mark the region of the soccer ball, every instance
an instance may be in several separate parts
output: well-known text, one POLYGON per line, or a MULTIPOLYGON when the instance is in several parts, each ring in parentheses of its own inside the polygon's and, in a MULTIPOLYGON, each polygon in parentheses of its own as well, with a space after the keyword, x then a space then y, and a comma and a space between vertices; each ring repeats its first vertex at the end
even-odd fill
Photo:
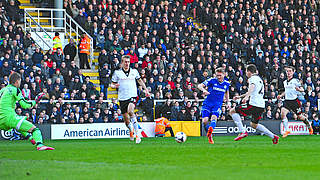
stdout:
POLYGON ((176 142, 181 143, 185 142, 187 139, 187 135, 183 132, 177 132, 175 136, 175 138, 176 142))

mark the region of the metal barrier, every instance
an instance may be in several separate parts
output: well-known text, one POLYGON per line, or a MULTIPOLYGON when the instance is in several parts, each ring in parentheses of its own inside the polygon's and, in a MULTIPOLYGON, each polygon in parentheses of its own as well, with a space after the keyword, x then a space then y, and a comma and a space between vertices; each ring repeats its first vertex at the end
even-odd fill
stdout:
POLYGON ((69 40, 72 36, 79 44, 80 40, 81 34, 84 33, 89 37, 90 41, 90 63, 92 66, 93 54, 93 39, 91 35, 87 32, 69 15, 67 13, 65 9, 61 9, 39 8, 27 8, 23 10, 25 15, 24 14, 25 31, 30 32, 36 32, 41 31, 46 33, 51 32, 63 32, 69 40))
MULTIPOLYGON (((49 49, 53 48, 46 42, 46 41, 41 38, 41 37, 37 32, 41 31, 45 33, 51 40, 53 38, 48 34, 46 30, 42 28, 38 22, 27 12, 25 10, 24 14, 25 24, 25 31, 30 32, 34 32, 42 41, 48 48, 49 49), (35 24, 39 29, 40 30, 35 30, 37 29, 32 28, 32 24, 35 24)), ((40 48, 42 46, 35 41, 40 48)))
MULTIPOLYGON (((63 100, 60 102, 64 103, 85 103, 89 101, 87 100, 63 100)), ((47 103, 50 101, 48 100, 40 100, 40 103, 47 103)), ((110 103, 113 101, 109 100, 103 100, 103 102, 106 102, 110 103)), ((54 100, 53 102, 59 102, 58 100, 54 100)), ((95 102, 98 102, 98 100, 95 100, 95 102)))
POLYGON ((80 42, 80 38, 82 33, 86 33, 90 40, 90 57, 91 61, 90 62, 90 66, 92 66, 92 60, 94 59, 93 52, 93 39, 90 34, 85 31, 69 14, 65 13, 64 12, 65 17, 65 21, 66 29, 67 29, 65 33, 67 37, 71 38, 74 32, 75 38, 73 38, 77 40, 77 42, 80 42))

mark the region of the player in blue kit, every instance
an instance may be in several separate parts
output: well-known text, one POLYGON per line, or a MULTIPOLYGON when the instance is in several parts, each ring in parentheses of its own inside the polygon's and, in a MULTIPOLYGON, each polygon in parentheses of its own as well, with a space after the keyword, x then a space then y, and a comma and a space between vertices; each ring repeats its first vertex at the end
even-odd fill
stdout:
POLYGON ((229 102, 229 91, 230 82, 226 81, 225 78, 225 72, 223 68, 217 68, 215 72, 215 77, 209 79, 198 85, 198 88, 202 91, 204 95, 207 95, 203 103, 201 112, 202 114, 202 120, 207 133, 209 144, 214 144, 214 142, 212 138, 212 134, 214 129, 216 126, 216 122, 221 113, 221 109, 224 99, 226 99, 226 102, 229 102), (209 124, 209 117, 211 121, 209 124))

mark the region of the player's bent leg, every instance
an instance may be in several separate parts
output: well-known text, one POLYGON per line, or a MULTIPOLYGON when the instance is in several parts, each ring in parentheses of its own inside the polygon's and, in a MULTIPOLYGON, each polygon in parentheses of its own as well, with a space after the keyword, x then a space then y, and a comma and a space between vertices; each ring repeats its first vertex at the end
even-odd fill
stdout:
POLYGON ((212 143, 213 141, 212 136, 213 128, 211 127, 209 121, 208 123, 209 117, 202 117, 202 122, 204 126, 206 132, 207 132, 208 141, 210 144, 214 144, 212 143))
MULTIPOLYGON (((32 134, 32 138, 37 146, 37 150, 54 150, 54 148, 46 146, 43 145, 42 134, 41 136, 41 131, 37 128, 30 122, 26 120, 26 117, 20 116, 16 116, 16 125, 15 129, 19 131, 19 132, 27 132, 32 134)), ((27 133, 23 133, 25 134, 27 133)))
POLYGON ((248 132, 247 134, 245 127, 244 129, 243 124, 240 116, 239 113, 237 113, 235 108, 232 108, 229 113, 232 118, 234 121, 236 125, 239 128, 240 134, 233 140, 238 141, 248 136, 248 132))
POLYGON ((209 121, 210 114, 211 114, 209 110, 203 108, 201 112, 202 116, 202 122, 204 126, 206 132, 208 132, 209 127, 210 125, 208 121, 209 121))
POLYGON ((29 129, 33 127, 35 127, 32 123, 26 120, 28 118, 25 116, 21 116, 15 115, 14 125, 13 123, 11 126, 11 128, 13 128, 17 130, 19 132, 29 141, 34 145, 36 144, 35 140, 33 139, 32 134, 28 132, 29 129))
POLYGON ((298 114, 298 119, 302 120, 308 129, 309 130, 309 134, 312 135, 313 133, 313 129, 308 120, 308 118, 301 113, 302 114, 298 114))
POLYGON ((37 146, 37 150, 39 151, 50 150, 54 150, 54 148, 52 147, 46 146, 43 144, 43 140, 40 129, 35 127, 35 126, 31 128, 30 128, 28 132, 31 132, 33 137, 35 141, 37 146))
POLYGON ((289 130, 288 126, 288 122, 287 115, 289 112, 289 110, 284 107, 282 107, 281 110, 281 117, 283 122, 284 130, 285 131, 282 137, 285 138, 291 133, 289 130))
POLYGON ((136 138, 136 142, 137 144, 141 143, 141 138, 139 134, 139 130, 138 126, 139 127, 137 119, 134 113, 134 109, 135 105, 133 103, 129 103, 128 108, 128 112, 130 116, 130 120, 134 128, 134 130, 136 138))
POLYGON ((252 122, 249 124, 254 128, 262 132, 271 138, 272 138, 273 144, 278 144, 279 138, 280 137, 274 134, 268 129, 263 125, 258 123, 252 122))
POLYGON ((207 135, 209 144, 214 144, 213 137, 212 138, 213 131, 216 126, 217 117, 216 115, 212 115, 211 117, 211 121, 208 129, 207 135))

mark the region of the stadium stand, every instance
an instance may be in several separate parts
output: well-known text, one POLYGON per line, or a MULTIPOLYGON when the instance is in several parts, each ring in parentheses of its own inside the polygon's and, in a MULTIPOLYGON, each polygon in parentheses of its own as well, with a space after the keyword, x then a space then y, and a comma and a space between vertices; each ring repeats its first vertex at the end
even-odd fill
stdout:
MULTIPOLYGON (((76 64, 77 44, 68 44, 63 50, 64 54, 45 52, 37 47, 28 32, 24 32, 23 27, 16 24, 22 22, 22 13, 12 14, 14 9, 19 12, 19 2, 2 0, 0 5, 1 9, 0 74, 1 87, 8 85, 8 76, 13 70, 21 73, 23 78, 22 89, 26 98, 31 99, 41 91, 48 92, 48 103, 43 103, 35 109, 29 110, 16 109, 21 114, 27 114, 34 123, 71 123, 116 122, 122 119, 116 99, 116 90, 108 88, 113 71, 118 68, 121 56, 127 54, 131 57, 132 67, 137 68, 151 93, 152 97, 145 97, 141 87, 138 94, 140 98, 137 104, 143 115, 138 112, 142 119, 152 120, 161 116, 174 120, 200 120, 200 107, 203 96, 196 88, 198 84, 211 77, 217 67, 224 67, 232 84, 230 91, 231 98, 236 95, 245 93, 248 86, 244 71, 245 64, 255 63, 265 82, 266 113, 264 119, 281 119, 280 114, 281 102, 276 97, 283 89, 283 82, 286 76, 284 68, 287 64, 297 68, 297 74, 306 91, 299 96, 306 114, 312 119, 312 114, 318 114, 318 99, 320 98, 319 53, 320 48, 319 23, 320 3, 314 0, 278 0, 274 1, 256 0, 209 1, 193 0, 172 1, 120 0, 90 0, 64 1, 64 8, 94 39, 95 57, 98 71, 83 73, 76 64), (67 103, 63 100, 74 100, 78 103, 67 103), (89 79, 96 76, 96 80, 89 79), (105 101, 108 97, 110 102, 105 101)), ((224 106, 220 120, 231 120, 224 106)), ((290 115, 289 119, 297 119, 290 115)))

